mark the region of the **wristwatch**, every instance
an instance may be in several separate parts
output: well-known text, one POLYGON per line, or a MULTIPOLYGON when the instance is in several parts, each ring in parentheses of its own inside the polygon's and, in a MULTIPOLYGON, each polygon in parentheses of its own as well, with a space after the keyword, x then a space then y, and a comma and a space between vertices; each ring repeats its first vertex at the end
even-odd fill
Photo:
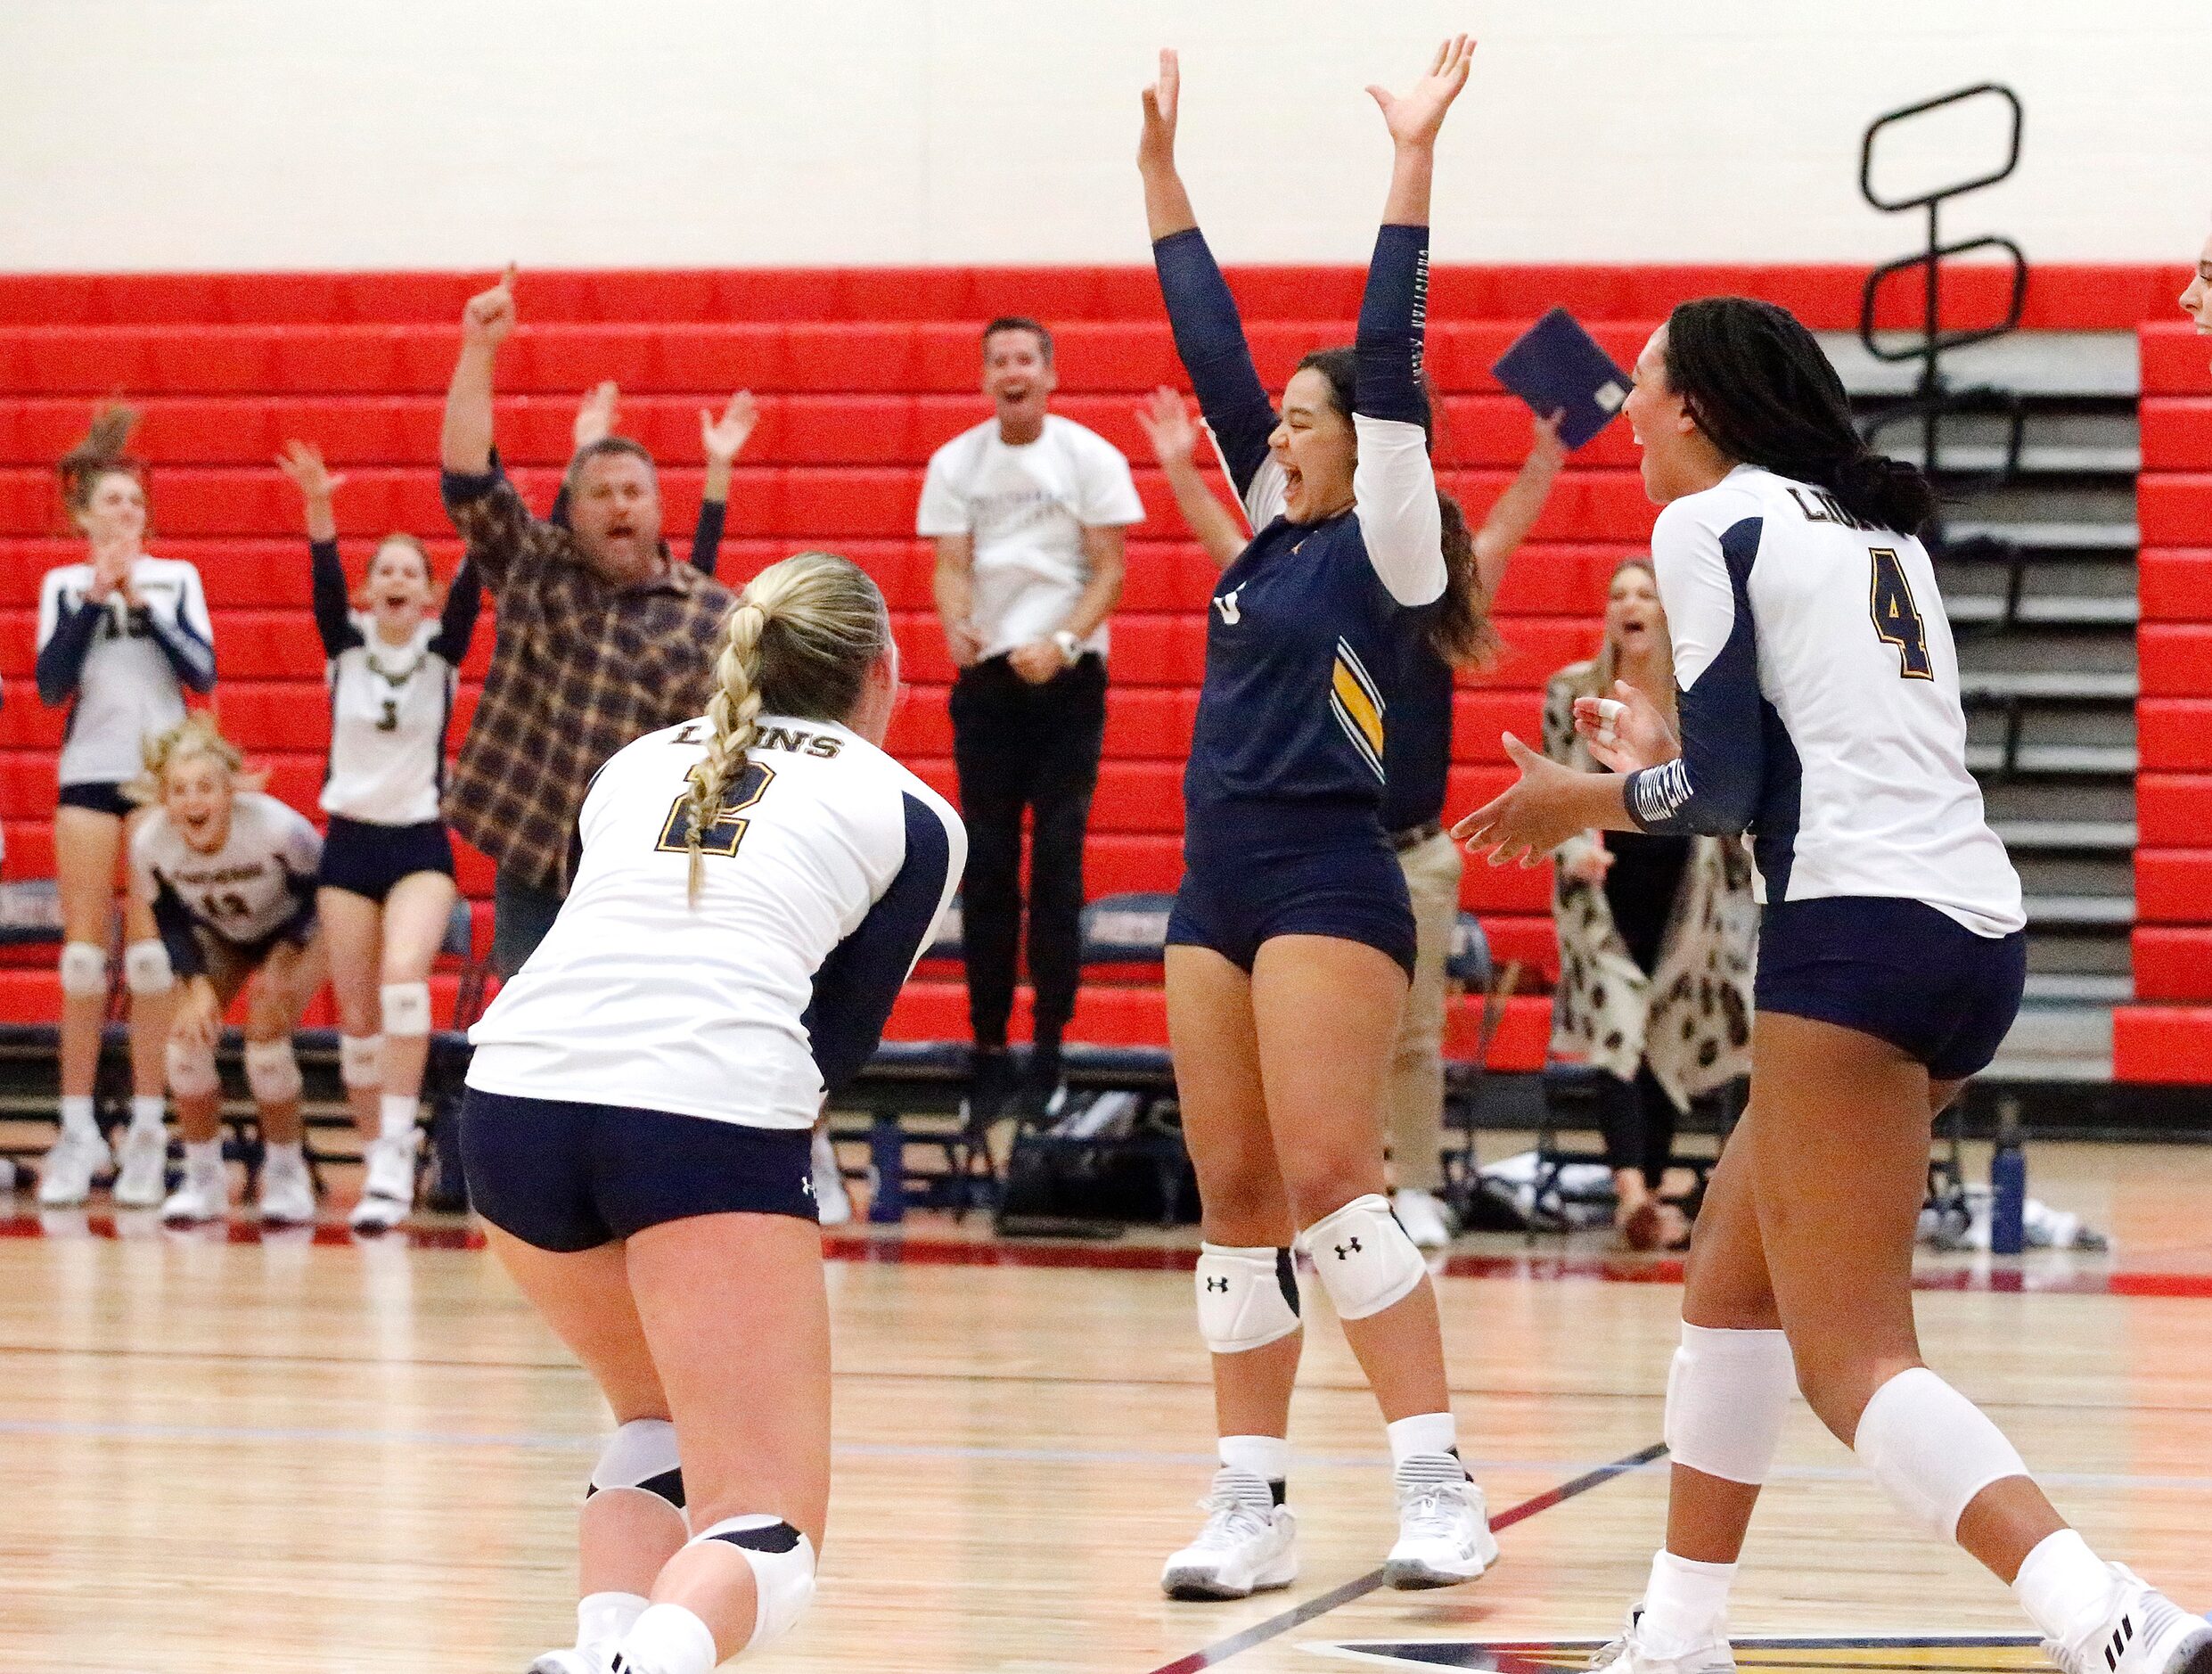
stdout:
POLYGON ((1053 642, 1060 651, 1066 663, 1071 667, 1080 660, 1085 651, 1084 642, 1071 630, 1063 628, 1052 635, 1053 642))

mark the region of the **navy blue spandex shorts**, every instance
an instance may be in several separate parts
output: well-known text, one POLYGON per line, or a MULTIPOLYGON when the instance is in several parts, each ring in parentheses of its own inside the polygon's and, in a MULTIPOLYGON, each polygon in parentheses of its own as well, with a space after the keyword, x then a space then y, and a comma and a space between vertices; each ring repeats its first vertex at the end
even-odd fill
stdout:
POLYGON ((471 1203, 487 1220, 524 1242, 548 1251, 572 1252, 595 1248, 664 1222, 720 1212, 762 1213, 818 1220, 811 1169, 811 1129, 757 1128, 701 1117, 646 1109, 501 1095, 470 1087, 466 1092, 459 1134, 471 1203))
POLYGON ((1295 934, 1335 937, 1378 948, 1413 976, 1417 942, 1404 872, 1370 804, 1289 801, 1225 804, 1191 812, 1184 844, 1185 875, 1176 894, 1166 936, 1167 944, 1208 947, 1249 972, 1261 944, 1274 937, 1295 934))
POLYGON ((1755 983, 1755 1009, 1806 1017, 1858 1030, 1890 1043, 1926 1066, 1932 1079, 1962 1079, 1987 1067, 2015 1019, 2025 987, 2025 932, 1984 938, 1924 902, 1905 899, 1839 897, 1768 904, 1763 915, 1755 983))
POLYGON ((381 904, 401 879, 423 871, 454 876, 455 864, 449 834, 442 820, 406 825, 384 825, 333 816, 330 819, 318 874, 318 884, 348 891, 381 904))

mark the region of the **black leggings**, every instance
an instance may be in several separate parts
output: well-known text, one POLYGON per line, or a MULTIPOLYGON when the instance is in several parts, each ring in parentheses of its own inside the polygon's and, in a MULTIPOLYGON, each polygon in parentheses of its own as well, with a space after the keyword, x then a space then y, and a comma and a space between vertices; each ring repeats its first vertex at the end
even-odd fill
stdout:
POLYGON ((1671 1161, 1678 1113, 1675 1105, 1647 1065, 1641 1065, 1633 1082, 1609 1073, 1599 1076, 1598 1099, 1608 1169, 1617 1172, 1626 1169, 1640 1170, 1650 1187, 1657 1190, 1671 1161))

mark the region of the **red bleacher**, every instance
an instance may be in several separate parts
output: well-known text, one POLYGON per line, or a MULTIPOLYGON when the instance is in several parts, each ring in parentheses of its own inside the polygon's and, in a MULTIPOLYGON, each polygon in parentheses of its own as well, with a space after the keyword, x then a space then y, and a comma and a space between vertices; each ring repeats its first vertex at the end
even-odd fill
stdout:
POLYGON ((2157 323, 2141 329, 2142 473, 2139 481, 2138 518, 2142 534, 2136 923, 2132 947, 2136 1005, 2120 1009, 2115 1019, 2115 1076, 2129 1082, 2212 1082, 2212 400, 2211 348, 2184 323, 2157 323))
MULTIPOLYGON (((152 548, 200 565, 216 621, 222 716, 287 800, 310 809, 328 729, 296 495, 267 463, 288 437, 315 439, 348 480, 337 505, 350 561, 392 528, 422 534, 447 569, 457 554, 435 492, 438 415, 463 299, 484 279, 449 274, 0 276, 0 809, 12 877, 48 874, 58 713, 40 708, 29 684, 37 588, 44 570, 82 554, 61 526, 50 470, 98 399, 124 394, 146 412, 135 445, 152 463, 152 548)), ((526 273, 519 292, 524 324, 501 357, 500 448, 536 505, 548 504, 581 390, 609 376, 624 384, 623 425, 665 460, 670 532, 680 534, 697 503, 698 411, 741 386, 760 394, 763 418, 736 473, 721 574, 739 581, 802 543, 831 544, 864 563, 887 588, 913 682, 892 741, 937 785, 953 790, 944 690, 952 675, 930 611, 929 550, 909 534, 923 463, 935 446, 986 414, 975 390, 978 324, 998 311, 1032 312, 1055 324, 1065 412, 1146 461, 1133 407, 1154 384, 1183 382, 1146 268, 526 273)), ((1676 300, 1725 289, 1784 300, 1817 327, 1856 324, 1861 272, 1847 267, 1643 268, 1438 268, 1432 281, 1429 365, 1444 398, 1439 464, 1477 518, 1519 464, 1528 438, 1525 411, 1491 380, 1487 366, 1524 323, 1556 301, 1572 307, 1624 365, 1676 300)), ((1091 892, 1171 888, 1179 874, 1179 775, 1194 707, 1211 568, 1184 535, 1157 472, 1138 464, 1148 521, 1131 534, 1128 590, 1114 624, 1113 693, 1090 856, 1091 892)), ((1452 808, 1470 808, 1504 782, 1497 733, 1536 734, 1541 683, 1555 667, 1593 650, 1605 580, 1620 555, 1641 548, 1651 521, 1624 427, 1615 426, 1574 460, 1498 601, 1507 656, 1462 686, 1452 808)), ((1361 275, 1344 268, 1248 268, 1233 273, 1264 376, 1278 382, 1307 348, 1349 339, 1361 275)), ((2036 272, 2028 324, 2076 328, 2134 324, 2169 301, 2159 270, 2049 267, 2036 272)), ((1473 866, 1463 899, 1538 989, 1556 972, 1546 873, 1473 866)), ((1100 984, 1084 994, 1077 1033, 1107 1042, 1165 1040, 1157 988, 1100 984)), ((955 974, 925 968, 900 1004, 893 1030, 913 1038, 964 1034, 964 998, 955 974)), ((1539 992, 1515 999, 1492 1051, 1495 1064, 1528 1069, 1542 1062, 1550 1003, 1539 992)), ((0 1017, 44 1020, 55 1014, 50 971, 0 970, 0 1017)), ((1948 297, 1962 320, 1998 311, 1999 276, 1972 269, 1948 297)), ((2185 700, 2193 642, 2161 644, 2175 691, 2144 706, 2185 700)), ((487 931, 490 866, 471 852, 461 876, 487 931)), ((464 726, 492 637, 486 621, 464 677, 464 726)), ((2159 573, 2178 598, 2196 585, 2179 553, 2159 573)), ((2212 484, 2177 479, 2175 518, 2212 484)), ((1472 1042, 1472 1013, 1462 1006, 1455 1045, 1472 1042)))

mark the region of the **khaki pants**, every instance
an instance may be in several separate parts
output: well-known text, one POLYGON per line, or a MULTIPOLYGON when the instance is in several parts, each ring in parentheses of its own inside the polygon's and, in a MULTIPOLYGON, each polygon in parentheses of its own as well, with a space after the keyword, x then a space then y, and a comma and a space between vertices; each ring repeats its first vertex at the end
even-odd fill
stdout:
POLYGON ((1386 1119, 1396 1186, 1435 1193, 1444 1185, 1440 1159, 1444 1083, 1441 1056, 1446 1013, 1446 966, 1457 911, 1463 862, 1458 844, 1447 834, 1440 833, 1398 855, 1410 893, 1417 935, 1415 968, 1393 1055, 1386 1095, 1386 1119))

